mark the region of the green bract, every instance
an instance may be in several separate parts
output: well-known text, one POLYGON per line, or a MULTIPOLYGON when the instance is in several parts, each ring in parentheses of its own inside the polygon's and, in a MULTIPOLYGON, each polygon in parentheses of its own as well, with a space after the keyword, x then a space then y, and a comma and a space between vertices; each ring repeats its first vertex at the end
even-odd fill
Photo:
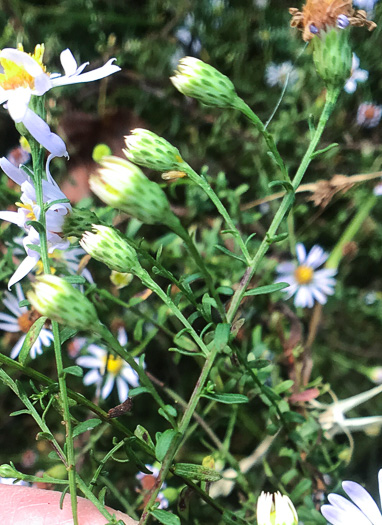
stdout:
POLYGON ((83 249, 94 258, 104 263, 111 269, 115 271, 125 273, 130 272, 132 268, 139 266, 137 255, 134 249, 126 242, 118 231, 110 227, 97 225, 93 225, 93 229, 94 233, 89 232, 85 232, 80 242, 83 249))
POLYGON ((223 108, 233 106, 237 96, 233 83, 228 78, 213 67, 193 57, 186 57, 180 60, 177 71, 175 71, 175 76, 170 78, 175 87, 183 94, 190 97, 195 98, 207 106, 215 106, 223 108))
POLYGON ((316 69, 328 88, 342 87, 351 74, 352 60, 352 51, 349 41, 349 31, 336 28, 331 28, 326 31, 322 31, 312 39, 313 53, 313 57, 316 69))

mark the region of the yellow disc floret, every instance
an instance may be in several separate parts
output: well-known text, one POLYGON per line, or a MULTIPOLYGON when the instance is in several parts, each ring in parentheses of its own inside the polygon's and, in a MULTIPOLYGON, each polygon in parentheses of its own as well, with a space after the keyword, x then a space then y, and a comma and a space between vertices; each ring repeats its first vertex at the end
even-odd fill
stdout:
MULTIPOLYGON (((22 65, 17 64, 11 60, 4 58, 0 58, 0 63, 4 72, 0 74, 0 86, 5 90, 13 90, 19 88, 29 88, 33 90, 35 85, 34 82, 34 77, 28 73, 22 65)), ((42 63, 44 51, 44 44, 40 44, 35 47, 34 53, 30 55, 41 67, 44 72, 46 67, 42 63)), ((18 50, 24 52, 23 47, 20 43, 17 48, 18 50)))
POLYGON ((35 215, 31 204, 25 204, 20 202, 16 202, 15 205, 26 210, 29 212, 26 216, 27 219, 32 221, 36 221, 37 219, 35 215))
POLYGON ((124 363, 122 358, 118 356, 109 355, 108 358, 105 355, 104 362, 104 367, 106 364, 107 372, 108 372, 115 376, 118 376, 122 368, 124 363))
POLYGON ((298 284, 303 285, 308 284, 313 280, 314 272, 313 268, 310 267, 305 265, 300 265, 302 266, 298 266, 294 272, 294 276, 298 284))

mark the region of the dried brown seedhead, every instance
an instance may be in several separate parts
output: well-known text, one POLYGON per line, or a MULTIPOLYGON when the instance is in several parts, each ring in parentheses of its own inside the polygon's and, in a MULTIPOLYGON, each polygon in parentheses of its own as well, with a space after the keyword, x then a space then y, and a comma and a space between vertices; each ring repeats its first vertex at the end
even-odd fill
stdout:
POLYGON ((288 12, 292 15, 291 26, 301 30, 303 33, 303 40, 308 42, 318 33, 328 27, 337 27, 338 18, 342 15, 348 19, 350 25, 358 27, 365 27, 370 31, 377 27, 375 23, 367 19, 366 12, 361 10, 357 11, 353 9, 352 0, 308 0, 300 12, 297 8, 290 8, 288 12))

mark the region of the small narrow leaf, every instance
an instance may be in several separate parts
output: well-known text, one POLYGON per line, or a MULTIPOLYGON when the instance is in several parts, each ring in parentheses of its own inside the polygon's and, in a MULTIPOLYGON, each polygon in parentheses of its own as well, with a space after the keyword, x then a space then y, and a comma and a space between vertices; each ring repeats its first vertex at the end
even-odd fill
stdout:
POLYGON ((97 418, 93 418, 82 422, 80 423, 74 428, 73 433, 73 438, 74 438, 83 433, 87 431, 91 430, 95 428, 100 424, 101 424, 101 420, 97 418))
POLYGON ((209 482, 214 482, 222 479, 222 475, 213 469, 205 467, 201 465, 185 463, 177 463, 174 469, 174 473, 180 476, 185 477, 192 480, 204 481, 209 482))
POLYGON ((249 290, 243 295, 248 296, 252 296, 256 295, 269 294, 278 291, 282 290, 290 286, 290 284, 285 282, 279 282, 269 285, 263 286, 249 290))
POLYGON ((247 396, 239 394, 231 393, 220 394, 212 393, 206 393, 201 396, 202 397, 216 401, 225 404, 237 404, 248 403, 249 400, 247 396))
POLYGON ((82 377, 83 375, 83 370, 80 366, 74 365, 75 366, 70 366, 63 369, 62 373, 64 374, 62 375, 72 375, 78 377, 82 377))
POLYGON ((230 257, 238 260, 245 264, 246 264, 246 261, 241 257, 228 250, 228 249, 220 245, 215 245, 214 247, 219 250, 226 255, 230 257))
POLYGON ((153 510, 149 513, 153 516, 161 523, 165 525, 181 525, 181 523, 180 518, 176 515, 164 510, 158 509, 157 510, 153 510))
POLYGON ((39 336, 40 332, 44 325, 47 320, 47 317, 39 317, 33 324, 26 335, 25 339, 22 345, 18 358, 19 362, 24 365, 32 347, 37 340, 39 336))
POLYGON ((229 340, 231 327, 230 324, 225 323, 222 323, 218 324, 215 331, 214 342, 214 346, 215 346, 221 350, 225 349, 224 348, 227 344, 229 340))
POLYGON ((157 441, 156 445, 155 450, 156 457, 158 461, 162 461, 166 454, 173 441, 177 437, 177 433, 174 429, 169 429, 161 433, 157 432, 156 437, 157 441))

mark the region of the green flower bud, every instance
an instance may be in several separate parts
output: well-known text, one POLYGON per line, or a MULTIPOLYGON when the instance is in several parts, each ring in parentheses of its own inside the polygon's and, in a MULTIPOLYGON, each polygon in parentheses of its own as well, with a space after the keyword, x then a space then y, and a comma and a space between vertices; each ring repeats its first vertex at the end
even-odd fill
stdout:
POLYGON ((342 88, 346 81, 351 76, 352 58, 352 51, 349 41, 349 31, 343 29, 333 28, 328 29, 327 31, 322 31, 312 39, 313 53, 313 57, 316 69, 328 88, 342 88))
POLYGON ((165 223, 168 216, 172 214, 168 200, 166 195, 157 183, 149 180, 137 166, 123 159, 113 156, 102 159, 101 168, 98 173, 91 176, 89 183, 92 190, 102 201, 109 205, 125 212, 146 224, 165 223))
POLYGON ((175 76, 170 78, 174 86, 183 94, 190 97, 195 98, 207 106, 215 106, 223 108, 234 106, 235 100, 238 98, 233 84, 227 77, 211 66, 198 59, 191 57, 186 57, 180 60, 177 71, 175 71, 175 76))
POLYGON ((1 465, 0 466, 0 477, 3 478, 7 478, 20 479, 20 473, 12 466, 7 464, 3 464, 1 465))
POLYGON ((178 170, 184 166, 184 162, 178 150, 167 141, 154 133, 147 130, 139 128, 131 131, 131 135, 125 137, 125 143, 128 149, 123 151, 127 158, 137 164, 154 170, 161 171, 178 170))
POLYGON ((75 288, 67 281, 57 276, 45 274, 36 278, 36 282, 33 285, 34 290, 27 293, 27 298, 35 309, 42 315, 48 317, 53 320, 77 330, 89 329, 87 330, 97 331, 97 327, 100 323, 94 306, 79 290, 75 288))
POLYGON ((100 221, 96 214, 92 211, 85 208, 74 208, 70 214, 66 214, 62 228, 63 234, 65 238, 72 236, 79 238, 83 235, 84 232, 90 229, 94 223, 99 223, 100 221))
POLYGON ((136 252, 126 241, 116 229, 107 226, 93 225, 93 233, 89 232, 85 232, 80 242, 83 249, 93 258, 106 264, 109 268, 118 272, 128 272, 132 269, 140 266, 136 252))

